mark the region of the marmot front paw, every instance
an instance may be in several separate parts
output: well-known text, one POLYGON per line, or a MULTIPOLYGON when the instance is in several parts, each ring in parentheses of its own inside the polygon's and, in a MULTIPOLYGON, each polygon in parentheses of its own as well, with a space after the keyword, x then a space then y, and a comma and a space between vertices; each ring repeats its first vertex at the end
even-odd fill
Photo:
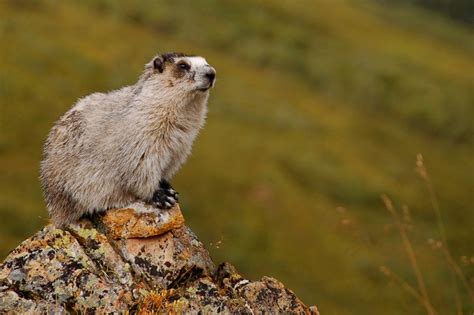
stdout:
POLYGON ((168 182, 164 180, 160 182, 160 187, 155 192, 152 198, 152 204, 157 207, 161 209, 169 209, 173 207, 178 201, 179 194, 176 192, 168 182))

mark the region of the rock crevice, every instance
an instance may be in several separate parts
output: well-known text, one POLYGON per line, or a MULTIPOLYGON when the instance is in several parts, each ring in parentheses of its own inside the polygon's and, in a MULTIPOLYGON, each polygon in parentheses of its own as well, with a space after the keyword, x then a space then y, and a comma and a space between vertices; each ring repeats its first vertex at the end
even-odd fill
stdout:
POLYGON ((69 312, 92 313, 98 312, 167 313, 242 313, 246 314, 265 313, 280 313, 317 314, 316 307, 306 307, 293 293, 273 278, 265 277, 258 281, 245 280, 228 262, 216 267, 203 245, 184 223, 184 219, 178 206, 166 212, 155 209, 143 209, 144 205, 133 205, 125 209, 112 210, 89 219, 85 219, 62 230, 51 225, 47 226, 13 250, 0 266, 0 313, 58 313, 69 312))

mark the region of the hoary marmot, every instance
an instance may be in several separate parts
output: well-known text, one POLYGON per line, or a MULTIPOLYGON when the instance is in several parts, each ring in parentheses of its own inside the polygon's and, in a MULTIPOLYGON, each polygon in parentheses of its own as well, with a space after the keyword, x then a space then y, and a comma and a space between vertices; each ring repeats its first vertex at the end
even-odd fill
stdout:
POLYGON ((81 99, 57 121, 50 132, 44 147, 44 156, 41 166, 41 181, 50 216, 54 224, 60 228, 78 220, 83 215, 114 208, 123 207, 136 201, 143 201, 162 209, 172 208, 177 201, 178 195, 168 182, 189 155, 194 140, 205 121, 209 91, 214 86, 216 73, 203 57, 191 56, 180 53, 166 53, 155 57, 147 64, 137 83, 108 93, 95 93, 81 99))

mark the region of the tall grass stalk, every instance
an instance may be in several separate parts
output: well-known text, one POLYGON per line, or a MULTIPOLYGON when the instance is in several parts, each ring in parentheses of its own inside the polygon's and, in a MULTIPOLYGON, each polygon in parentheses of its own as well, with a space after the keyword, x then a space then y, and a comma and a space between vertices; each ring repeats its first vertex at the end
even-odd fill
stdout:
POLYGON ((392 202, 386 195, 382 195, 382 199, 385 206, 392 216, 398 231, 402 239, 403 245, 405 249, 410 262, 411 266, 416 278, 420 294, 421 301, 426 310, 427 314, 432 315, 437 314, 431 303, 421 271, 418 264, 414 249, 410 240, 406 232, 405 228, 400 219, 399 215, 392 202))
POLYGON ((418 300, 418 302, 422 305, 424 305, 424 301, 423 298, 415 288, 414 288, 401 277, 386 266, 380 266, 380 271, 388 278, 389 278, 393 280, 397 283, 408 293, 418 300))
POLYGON ((456 277, 457 276, 463 284, 471 299, 474 301, 474 295, 473 290, 470 286, 462 270, 453 258, 447 241, 447 237, 444 224, 442 217, 440 208, 439 203, 434 190, 433 185, 429 176, 428 172, 424 163, 423 157, 421 154, 417 154, 416 167, 417 172, 425 184, 427 188, 432 208, 436 216, 439 231, 443 245, 442 250, 449 267, 451 271, 453 284, 455 288, 456 292, 456 298, 460 301, 460 296, 457 284, 456 277))

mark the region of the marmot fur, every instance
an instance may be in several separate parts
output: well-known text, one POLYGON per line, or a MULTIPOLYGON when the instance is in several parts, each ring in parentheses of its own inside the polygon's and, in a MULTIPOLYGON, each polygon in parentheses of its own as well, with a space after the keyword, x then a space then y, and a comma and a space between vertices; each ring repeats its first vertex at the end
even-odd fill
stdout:
POLYGON ((137 83, 108 93, 95 93, 81 99, 57 121, 50 132, 44 147, 44 156, 41 166, 41 181, 50 216, 54 224, 61 228, 77 220, 84 215, 113 208, 123 207, 136 201, 144 201, 163 209, 171 208, 177 201, 177 195, 168 182, 189 155, 194 140, 205 121, 209 91, 215 81, 215 71, 202 57, 190 56, 180 53, 168 53, 154 57, 147 65, 137 83))

